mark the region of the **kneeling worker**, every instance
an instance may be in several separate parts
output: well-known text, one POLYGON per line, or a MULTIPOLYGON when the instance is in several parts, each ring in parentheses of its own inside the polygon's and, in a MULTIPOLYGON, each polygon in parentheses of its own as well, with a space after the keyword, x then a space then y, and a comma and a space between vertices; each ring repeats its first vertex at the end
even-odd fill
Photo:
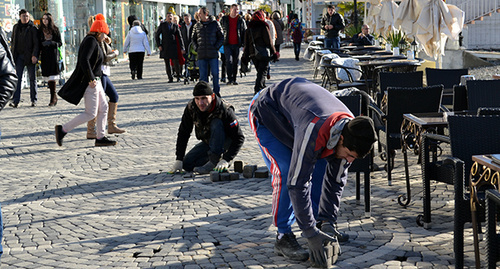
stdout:
POLYGON ((232 161, 239 151, 244 142, 244 136, 241 130, 237 119, 235 115, 234 108, 215 94, 207 82, 201 81, 195 85, 193 92, 194 98, 188 102, 183 114, 181 123, 178 131, 176 147, 176 160, 169 173, 181 172, 184 168, 188 173, 193 171, 202 174, 207 174, 214 170, 221 171, 226 171, 229 166, 230 161, 232 161), (186 149, 194 125, 196 138, 202 141, 195 145, 186 155, 186 149))
POLYGON ((346 183, 348 168, 356 158, 362 158, 370 152, 377 138, 373 122, 369 117, 360 116, 355 118, 345 105, 328 91, 318 85, 301 78, 291 78, 266 88, 255 95, 249 108, 250 125, 259 144, 264 160, 272 173, 272 209, 273 223, 278 229, 274 250, 276 254, 282 255, 291 260, 304 261, 309 258, 314 266, 326 267, 327 263, 324 247, 324 242, 333 242, 335 255, 332 259, 334 263, 340 251, 339 241, 348 241, 348 235, 337 231, 336 224, 342 192, 346 183), (309 253, 300 246, 296 239, 291 227, 295 220, 308 242, 309 253))

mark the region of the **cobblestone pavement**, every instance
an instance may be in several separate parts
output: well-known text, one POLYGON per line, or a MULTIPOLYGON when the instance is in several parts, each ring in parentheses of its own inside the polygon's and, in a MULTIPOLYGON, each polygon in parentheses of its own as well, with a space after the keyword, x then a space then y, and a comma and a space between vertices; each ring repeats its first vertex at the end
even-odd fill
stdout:
MULTIPOLYGON (((81 125, 66 136, 62 148, 56 145, 53 125, 65 123, 83 110, 83 105, 75 106, 60 100, 56 107, 48 107, 48 88, 40 87, 38 107, 29 107, 29 89, 23 89, 23 101, 17 109, 7 107, 0 113, 2 137, 0 144, 0 197, 5 228, 1 268, 95 268, 99 267, 144 268, 308 268, 310 262, 291 262, 272 253, 276 230, 271 223, 271 192, 270 179, 255 178, 213 183, 206 175, 187 179, 180 175, 170 175, 165 172, 173 163, 177 130, 185 104, 192 96, 193 84, 167 83, 163 61, 157 55, 146 58, 144 80, 131 80, 127 61, 113 66, 111 78, 120 95, 117 124, 128 131, 124 134, 111 136, 119 142, 115 147, 94 147, 94 141, 85 139, 86 126, 81 125)), ((343 195, 339 228, 350 235, 350 241, 342 244, 342 254, 335 268, 453 268, 453 187, 442 184, 432 184, 433 225, 430 230, 417 226, 415 219, 422 211, 420 168, 414 155, 409 156, 413 200, 406 209, 397 204, 397 196, 405 191, 402 155, 398 150, 392 186, 388 186, 385 171, 372 172, 372 216, 365 216, 363 203, 355 200, 354 173, 343 195)), ((221 85, 221 94, 234 105, 247 140, 236 160, 263 167, 264 163, 246 118, 246 110, 252 97, 255 74, 254 70, 238 80, 239 86, 221 85)), ((312 63, 304 60, 294 61, 291 48, 283 48, 281 60, 272 66, 270 84, 295 75, 313 79, 312 63)), ((472 230, 468 224, 466 232, 466 266, 473 266, 472 230)), ((294 230, 303 246, 308 247, 296 224, 294 230)), ((376 156, 375 162, 382 167, 384 163, 376 156)), ((189 147, 196 141, 191 139, 189 147)))

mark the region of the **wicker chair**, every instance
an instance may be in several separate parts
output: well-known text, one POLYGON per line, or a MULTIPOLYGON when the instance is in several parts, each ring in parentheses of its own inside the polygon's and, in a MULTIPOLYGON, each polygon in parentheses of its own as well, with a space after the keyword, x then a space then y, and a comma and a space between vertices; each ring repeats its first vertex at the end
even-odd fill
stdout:
POLYGON ((446 69, 426 68, 425 70, 427 86, 436 85, 442 84, 444 87, 442 104, 451 105, 453 96, 453 87, 460 84, 461 76, 464 75, 468 75, 468 69, 446 69))
POLYGON ((457 115, 455 116, 448 116, 449 130, 449 137, 435 134, 423 133, 421 140, 421 148, 423 191, 423 215, 417 216, 417 223, 424 226, 425 228, 429 228, 431 223, 431 209, 430 184, 432 180, 454 185, 454 199, 455 203, 454 218, 454 242, 455 264, 456 268, 462 268, 464 263, 464 224, 472 221, 470 206, 469 180, 467 176, 471 170, 473 155, 494 153, 500 151, 500 141, 497 136, 500 130, 500 116, 477 116, 457 115), (438 161, 437 154, 437 146, 439 142, 450 143, 452 156, 438 161))
MULTIPOLYGON (((373 162, 373 156, 374 155, 370 154, 362 159, 356 159, 349 168, 349 172, 356 172, 356 200, 359 201, 360 199, 360 173, 362 172, 364 175, 364 191, 365 213, 365 217, 370 217, 371 213, 370 204, 370 198, 371 194, 370 185, 370 174, 373 162)), ((361 115, 362 108, 362 104, 363 104, 361 95, 355 95, 351 96, 337 96, 337 98, 343 102, 355 116, 361 115)))
POLYGON ((500 214, 500 193, 496 190, 491 189, 486 191, 486 251, 488 268, 493 269, 497 268, 496 264, 500 259, 500 234, 496 230, 496 224, 500 214))
POLYGON ((443 85, 436 86, 412 88, 390 87, 387 90, 387 110, 384 112, 378 108, 373 109, 374 115, 385 124, 378 130, 379 136, 379 144, 383 150, 381 157, 387 162, 385 168, 388 174, 388 184, 392 185, 391 171, 394 166, 395 150, 401 148, 401 127, 403 119, 403 114, 408 113, 438 112, 439 111, 443 85))
POLYGON ((468 80, 467 83, 467 89, 468 111, 476 111, 480 107, 500 107, 500 80, 468 80))
POLYGON ((334 64, 324 64, 320 65, 324 68, 323 78, 321 86, 327 89, 334 90, 339 90, 352 87, 355 87, 361 90, 367 91, 368 89, 365 81, 356 81, 351 73, 352 72, 359 72, 363 77, 364 73, 361 70, 357 68, 334 64), (347 80, 341 79, 338 75, 338 70, 344 70, 347 75, 347 80))

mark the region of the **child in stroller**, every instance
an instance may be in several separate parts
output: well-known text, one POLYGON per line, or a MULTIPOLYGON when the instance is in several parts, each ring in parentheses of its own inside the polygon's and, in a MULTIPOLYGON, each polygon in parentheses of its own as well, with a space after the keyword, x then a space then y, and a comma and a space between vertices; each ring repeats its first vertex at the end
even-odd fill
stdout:
POLYGON ((196 81, 198 80, 200 75, 199 72, 199 68, 197 65, 197 53, 194 49, 194 44, 191 42, 189 45, 188 50, 187 57, 185 65, 185 75, 184 84, 189 84, 189 81, 196 81))

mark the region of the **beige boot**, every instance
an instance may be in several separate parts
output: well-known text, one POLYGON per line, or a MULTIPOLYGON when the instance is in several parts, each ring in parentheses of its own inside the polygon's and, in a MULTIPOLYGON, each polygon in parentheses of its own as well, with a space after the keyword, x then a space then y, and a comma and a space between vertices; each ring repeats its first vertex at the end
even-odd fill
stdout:
POLYGON ((95 127, 96 123, 96 118, 93 118, 93 119, 87 122, 87 139, 95 139, 97 138, 96 133, 95 127))
POLYGON ((107 117, 108 123, 108 132, 109 134, 118 133, 122 133, 127 132, 123 129, 120 129, 120 128, 116 126, 115 119, 116 121, 117 107, 117 103, 113 102, 108 102, 109 109, 108 112, 108 119, 107 117))

